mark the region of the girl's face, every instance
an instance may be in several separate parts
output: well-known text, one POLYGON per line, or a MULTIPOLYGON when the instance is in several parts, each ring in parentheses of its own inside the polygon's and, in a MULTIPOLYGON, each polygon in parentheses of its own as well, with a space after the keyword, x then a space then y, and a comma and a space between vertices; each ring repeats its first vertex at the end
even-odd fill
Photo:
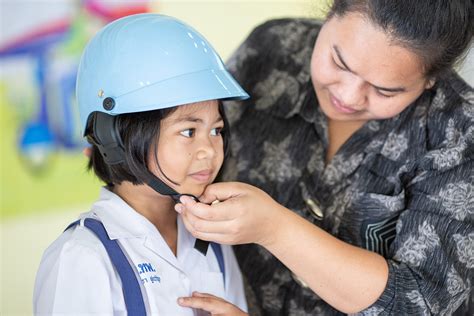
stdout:
POLYGON ((404 110, 427 88, 431 87, 432 83, 424 77, 422 64, 418 56, 409 50, 392 42, 386 33, 376 27, 359 14, 349 13, 342 17, 335 16, 326 22, 321 30, 314 48, 311 63, 311 77, 322 110, 331 120, 350 121, 362 121, 391 118, 404 110))
POLYGON ((186 193, 199 197, 203 192, 206 186, 214 181, 223 162, 224 155, 222 131, 224 123, 218 109, 218 102, 214 100, 179 106, 177 110, 161 121, 157 155, 159 168, 156 164, 153 151, 149 160, 151 162, 150 170, 179 193, 186 193))

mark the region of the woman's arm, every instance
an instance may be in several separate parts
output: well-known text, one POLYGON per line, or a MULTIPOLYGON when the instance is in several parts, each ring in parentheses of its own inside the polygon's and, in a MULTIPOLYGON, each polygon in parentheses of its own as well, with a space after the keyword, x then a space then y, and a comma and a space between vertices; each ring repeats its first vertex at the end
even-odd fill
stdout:
POLYGON ((387 310, 397 314, 452 314, 470 295, 473 266, 472 246, 474 239, 473 211, 474 191, 474 161, 470 159, 447 166, 437 153, 432 153, 420 162, 419 167, 431 172, 421 172, 405 186, 406 206, 399 216, 396 237, 389 252, 394 256, 387 260, 379 255, 343 242, 323 231, 277 203, 261 190, 241 183, 221 183, 210 186, 201 200, 206 203, 218 199, 224 201, 210 206, 185 199, 186 209, 181 206, 188 229, 199 238, 230 244, 257 243, 266 248, 292 271, 307 283, 314 292, 335 308, 344 312, 357 312, 375 303, 371 308, 378 311, 387 310), (437 160, 444 163, 437 167, 437 160))
POLYGON ((296 214, 277 203, 264 192, 252 186, 240 183, 219 183, 208 187, 204 196, 200 198, 205 204, 217 200, 224 201, 211 206, 193 201, 185 197, 181 198, 185 208, 178 204, 177 210, 182 212, 185 225, 192 234, 198 238, 229 244, 258 243, 270 251, 292 271, 308 284, 311 289, 327 302, 340 311, 350 313, 361 311, 375 302, 384 290, 388 276, 387 261, 379 255, 343 242, 303 219, 296 214))

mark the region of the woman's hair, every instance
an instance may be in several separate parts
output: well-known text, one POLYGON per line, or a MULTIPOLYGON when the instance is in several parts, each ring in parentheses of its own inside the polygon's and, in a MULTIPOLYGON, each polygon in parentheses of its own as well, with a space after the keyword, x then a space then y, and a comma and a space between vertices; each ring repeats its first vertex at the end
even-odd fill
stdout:
MULTIPOLYGON (((93 170, 97 177, 111 187, 115 184, 119 184, 123 181, 128 181, 136 185, 146 183, 150 177, 150 173, 147 168, 149 161, 150 151, 154 151, 155 161, 158 163, 156 152, 158 140, 160 133, 160 125, 161 121, 177 110, 177 106, 170 108, 151 111, 121 114, 116 116, 116 126, 124 148, 125 154, 125 161, 121 163, 110 165, 105 162, 97 146, 92 143, 92 151, 88 165, 88 170, 93 170)), ((224 127, 221 131, 224 144, 224 154, 227 154, 230 133, 228 128, 229 126, 222 103, 219 101, 218 109, 224 123, 224 127)), ((88 122, 86 130, 91 130, 94 123, 95 116, 91 116, 91 118, 88 122)))
POLYGON ((348 13, 356 12, 361 14, 377 27, 379 27, 390 36, 395 43, 411 50, 421 58, 424 68, 425 76, 429 78, 435 78, 452 68, 455 63, 463 56, 472 41, 474 24, 474 6, 472 0, 334 0, 327 17, 329 19, 335 16, 341 17, 348 13))

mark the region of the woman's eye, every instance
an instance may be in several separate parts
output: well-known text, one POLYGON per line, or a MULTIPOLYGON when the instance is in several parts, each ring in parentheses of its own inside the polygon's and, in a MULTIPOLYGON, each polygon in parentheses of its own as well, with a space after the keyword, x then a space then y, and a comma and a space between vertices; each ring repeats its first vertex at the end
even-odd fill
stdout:
POLYGON ((180 133, 182 136, 190 138, 194 136, 195 132, 195 129, 187 129, 180 132, 180 133))
POLYGON ((375 90, 377 94, 378 95, 385 98, 390 98, 396 96, 394 95, 388 95, 384 93, 383 93, 379 90, 377 89, 375 90))
POLYGON ((211 131, 211 136, 217 136, 221 135, 222 131, 222 127, 217 127, 219 128, 213 128, 211 131))
POLYGON ((347 69, 341 65, 337 63, 335 59, 333 58, 332 60, 334 65, 341 70, 346 71, 347 69))

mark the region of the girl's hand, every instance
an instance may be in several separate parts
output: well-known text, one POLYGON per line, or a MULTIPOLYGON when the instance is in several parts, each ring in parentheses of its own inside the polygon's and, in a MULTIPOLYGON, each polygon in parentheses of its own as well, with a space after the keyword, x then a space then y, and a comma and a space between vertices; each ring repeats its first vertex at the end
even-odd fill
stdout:
POLYGON ((193 236, 200 239, 226 244, 256 243, 266 246, 270 244, 278 229, 283 224, 282 215, 286 209, 273 200, 268 194, 253 186, 236 182, 210 184, 200 198, 201 203, 197 203, 191 198, 184 196, 179 200, 183 203, 175 206, 176 211, 182 214, 183 221, 186 227, 193 236), (217 200, 221 202, 207 205, 217 200))
POLYGON ((195 292, 193 292, 191 297, 182 297, 178 299, 178 303, 180 306, 203 310, 208 312, 212 315, 219 315, 238 316, 249 315, 234 305, 228 302, 223 299, 210 294, 195 292))

